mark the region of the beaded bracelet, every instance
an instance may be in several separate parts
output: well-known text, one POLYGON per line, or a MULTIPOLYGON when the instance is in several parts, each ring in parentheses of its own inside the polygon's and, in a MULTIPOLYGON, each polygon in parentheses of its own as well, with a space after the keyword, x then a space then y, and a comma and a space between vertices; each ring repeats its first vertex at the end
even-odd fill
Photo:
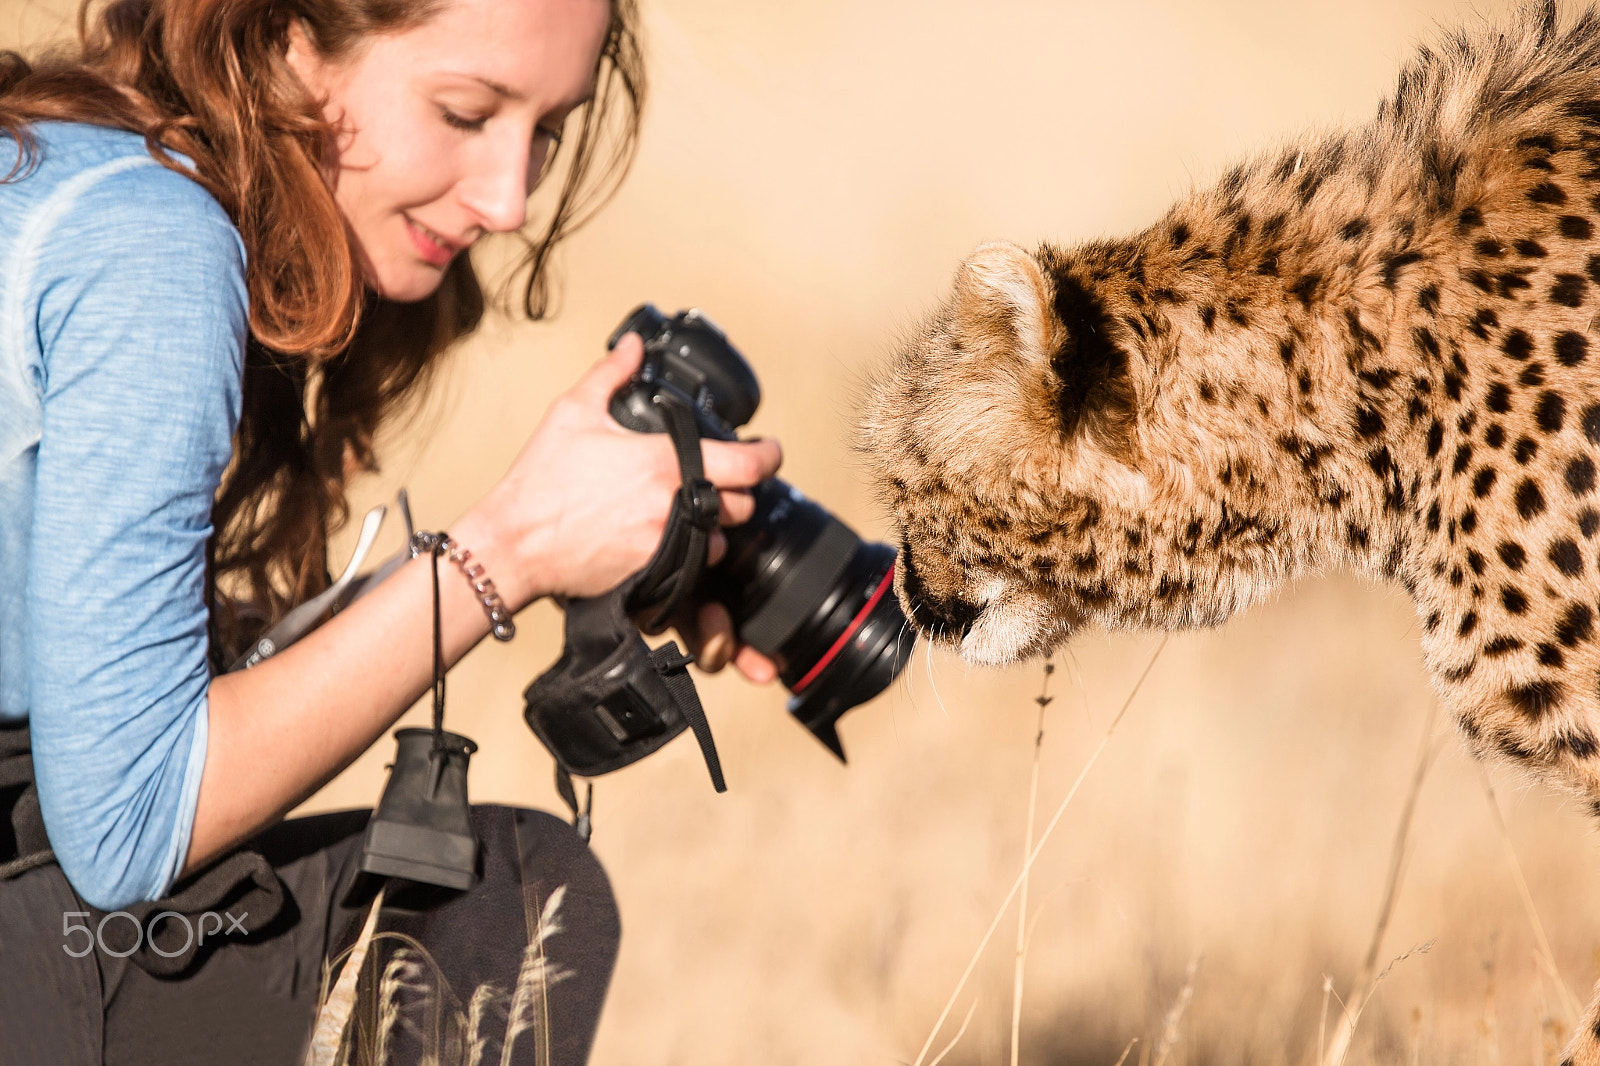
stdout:
POLYGON ((473 562, 471 552, 457 543, 445 532, 417 531, 412 537, 410 548, 412 558, 443 550, 451 562, 455 563, 469 582, 491 623, 491 634, 501 642, 510 641, 516 633, 511 614, 501 599, 492 580, 486 576, 482 564, 473 562))

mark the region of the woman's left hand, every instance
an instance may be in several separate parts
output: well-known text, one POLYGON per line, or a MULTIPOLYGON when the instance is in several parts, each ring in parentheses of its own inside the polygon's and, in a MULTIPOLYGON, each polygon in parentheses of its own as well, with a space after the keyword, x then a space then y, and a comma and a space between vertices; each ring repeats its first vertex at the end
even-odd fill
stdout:
POLYGON ((748 680, 763 684, 773 682, 778 676, 777 664, 755 649, 738 642, 730 614, 721 603, 707 602, 699 605, 693 623, 682 623, 677 627, 696 658, 696 665, 706 672, 717 673, 731 662, 748 680))

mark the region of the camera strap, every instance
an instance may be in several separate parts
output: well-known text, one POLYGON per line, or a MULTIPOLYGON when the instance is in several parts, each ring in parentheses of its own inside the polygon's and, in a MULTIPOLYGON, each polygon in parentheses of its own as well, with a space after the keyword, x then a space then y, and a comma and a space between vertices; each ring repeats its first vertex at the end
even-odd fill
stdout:
POLYGON ((721 513, 717 489, 704 477, 698 426, 692 409, 673 396, 658 396, 682 477, 660 544, 648 565, 605 596, 564 600, 565 641, 560 659, 525 690, 525 720, 555 758, 557 786, 585 839, 591 826, 589 807, 580 811, 571 776, 592 777, 626 766, 656 751, 686 729, 694 733, 716 791, 727 791, 710 727, 687 665, 695 661, 672 641, 651 650, 639 632, 659 633, 686 608, 705 568, 710 535, 721 513), (629 613, 642 603, 654 605, 644 625, 636 626, 629 613))
POLYGON ((631 594, 632 602, 656 604, 642 630, 653 635, 664 630, 680 610, 688 606, 689 597, 699 583, 705 568, 710 535, 720 518, 720 500, 715 486, 705 478, 699 424, 692 409, 678 395, 662 392, 653 396, 653 403, 661 409, 680 469, 681 481, 657 551, 636 578, 631 594))

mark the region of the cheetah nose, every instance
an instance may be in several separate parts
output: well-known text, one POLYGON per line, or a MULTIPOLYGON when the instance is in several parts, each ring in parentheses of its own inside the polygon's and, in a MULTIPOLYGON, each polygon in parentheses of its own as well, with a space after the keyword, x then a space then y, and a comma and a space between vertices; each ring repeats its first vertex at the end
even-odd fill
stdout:
POLYGON ((945 599, 924 598, 913 604, 912 619, 931 637, 957 643, 966 637, 984 609, 957 597, 945 599))
POLYGON ((958 642, 967 634, 983 609, 982 605, 970 602, 959 595, 942 595, 930 587, 916 564, 909 544, 903 542, 896 570, 897 589, 906 615, 917 629, 931 639, 958 642))

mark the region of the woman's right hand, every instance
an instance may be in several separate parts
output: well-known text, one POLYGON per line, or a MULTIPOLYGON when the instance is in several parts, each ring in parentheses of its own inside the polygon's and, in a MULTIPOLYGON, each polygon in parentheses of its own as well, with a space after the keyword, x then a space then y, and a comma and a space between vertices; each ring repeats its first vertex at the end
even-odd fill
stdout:
MULTIPOLYGON (((497 549, 479 553, 495 559, 490 572, 503 599, 513 611, 544 595, 591 597, 607 592, 648 563, 659 542, 681 479, 675 453, 667 435, 633 432, 619 425, 608 412, 610 398, 638 370, 644 354, 638 334, 627 334, 613 350, 553 404, 505 477, 459 525, 464 546, 478 551, 464 531, 485 526, 497 549)), ((751 518, 754 504, 747 490, 776 473, 783 455, 774 440, 736 442, 702 441, 705 475, 720 491, 723 526, 737 525, 751 518)), ((714 563, 726 549, 721 530, 713 532, 710 561, 714 563)))

